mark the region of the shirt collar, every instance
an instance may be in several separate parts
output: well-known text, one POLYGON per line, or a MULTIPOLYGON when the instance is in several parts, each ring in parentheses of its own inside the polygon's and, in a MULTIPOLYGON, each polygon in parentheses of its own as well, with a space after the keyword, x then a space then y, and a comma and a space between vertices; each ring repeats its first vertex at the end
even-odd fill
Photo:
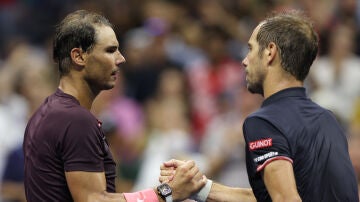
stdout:
POLYGON ((80 102, 73 96, 69 94, 65 93, 59 88, 58 87, 55 93, 55 95, 60 97, 67 98, 73 100, 78 104, 80 105, 80 102))
POLYGON ((306 89, 303 87, 290 87, 292 88, 287 88, 277 92, 270 96, 266 99, 263 102, 262 107, 266 106, 280 99, 288 97, 306 97, 306 89))

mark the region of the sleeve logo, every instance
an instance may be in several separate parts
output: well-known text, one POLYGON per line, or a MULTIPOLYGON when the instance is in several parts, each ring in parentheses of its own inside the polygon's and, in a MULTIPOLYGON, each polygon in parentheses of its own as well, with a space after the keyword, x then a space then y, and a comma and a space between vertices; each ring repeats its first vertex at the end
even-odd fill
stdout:
POLYGON ((278 152, 271 152, 267 153, 261 156, 259 156, 255 158, 254 157, 254 162, 257 163, 270 158, 276 156, 278 156, 278 152))
POLYGON ((249 148, 251 151, 254 150, 264 148, 271 147, 272 145, 272 138, 266 138, 268 139, 263 139, 255 141, 249 143, 249 148))

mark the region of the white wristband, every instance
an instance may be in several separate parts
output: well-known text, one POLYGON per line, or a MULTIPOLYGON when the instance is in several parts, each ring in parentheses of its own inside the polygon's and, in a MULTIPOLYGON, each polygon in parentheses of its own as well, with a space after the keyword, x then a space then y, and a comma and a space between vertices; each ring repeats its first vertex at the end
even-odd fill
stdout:
POLYGON ((199 192, 194 195, 191 196, 190 199, 200 202, 205 202, 210 192, 212 185, 212 180, 208 179, 207 178, 207 182, 205 186, 201 189, 200 190, 199 192))

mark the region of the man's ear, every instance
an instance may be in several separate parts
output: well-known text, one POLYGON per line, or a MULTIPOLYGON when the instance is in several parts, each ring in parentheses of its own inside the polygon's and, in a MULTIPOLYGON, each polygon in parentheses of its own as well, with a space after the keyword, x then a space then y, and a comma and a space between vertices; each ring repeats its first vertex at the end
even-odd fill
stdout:
POLYGON ((72 61, 77 65, 81 66, 85 66, 85 52, 80 48, 73 48, 70 53, 72 61))
POLYGON ((270 42, 265 50, 265 57, 267 58, 268 64, 271 64, 276 58, 278 54, 278 51, 277 46, 274 42, 270 42))

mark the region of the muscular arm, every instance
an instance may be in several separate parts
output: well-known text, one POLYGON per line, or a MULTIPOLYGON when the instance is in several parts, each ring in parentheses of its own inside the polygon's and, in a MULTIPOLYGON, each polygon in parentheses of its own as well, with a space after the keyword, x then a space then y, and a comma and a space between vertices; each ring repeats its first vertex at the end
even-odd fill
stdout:
MULTIPOLYGON (((116 193, 110 193, 106 192, 106 180, 104 172, 93 172, 75 171, 70 172, 65 172, 65 174, 69 189, 75 202, 126 202, 124 194, 116 193)), ((173 191, 173 197, 174 201, 179 201, 184 199, 188 197, 195 192, 196 192, 206 184, 206 180, 195 165, 194 161, 188 161, 179 167, 172 180, 169 184, 173 191)), ((165 201, 157 194, 156 195, 159 202, 165 201)), ((157 192, 154 187, 154 191, 156 194, 157 192)))
POLYGON ((234 202, 256 202, 256 199, 251 189, 243 188, 236 188, 230 187, 215 183, 214 182, 211 189, 206 201, 209 202, 223 201, 234 202))
POLYGON ((126 201, 123 195, 119 193, 115 194, 111 194, 106 192, 106 180, 104 172, 92 172, 74 171, 65 173, 67 182, 71 193, 73 198, 75 202, 91 202, 95 201, 108 202, 124 202, 126 201))
MULTIPOLYGON (((125 196, 121 193, 110 193, 106 192, 106 183, 105 174, 102 172, 91 172, 75 171, 73 172, 66 172, 66 177, 69 188, 73 198, 75 202, 126 202, 125 196)), ((158 201, 163 202, 164 200, 158 195, 158 201)))
POLYGON ((302 201, 298 193, 295 180, 292 163, 286 160, 275 160, 267 165, 264 169, 263 179, 266 187, 271 197, 273 202, 283 202, 281 201, 293 202, 302 201))
MULTIPOLYGON (((256 202, 256 199, 251 189, 243 188, 235 188, 226 186, 216 183, 212 183, 212 185, 208 196, 207 197, 206 201, 209 202, 225 201, 232 202, 256 202)), ((179 166, 185 163, 184 162, 179 160, 178 160, 173 159, 169 161, 164 163, 160 168, 161 172, 160 173, 159 181, 162 182, 172 181, 173 179, 173 172, 174 170, 178 171, 179 166)))
MULTIPOLYGON (((295 202, 302 201, 297 191, 293 169, 292 165, 289 161, 283 160, 277 160, 270 163, 265 167, 264 174, 264 182, 269 193, 271 197, 274 202, 295 202)), ((237 201, 246 202, 252 202, 257 201, 251 189, 229 187, 215 183, 214 182, 211 190, 207 199, 207 202, 226 201, 233 202, 237 201)))

